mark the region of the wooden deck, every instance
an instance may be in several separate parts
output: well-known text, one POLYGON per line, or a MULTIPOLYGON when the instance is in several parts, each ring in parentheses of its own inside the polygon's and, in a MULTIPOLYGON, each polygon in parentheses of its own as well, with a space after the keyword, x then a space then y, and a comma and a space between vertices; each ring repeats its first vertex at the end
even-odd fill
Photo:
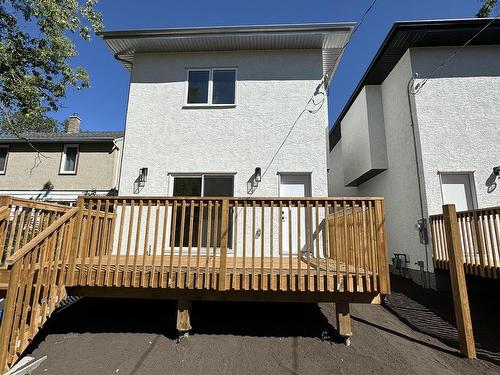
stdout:
POLYGON ((169 298, 178 300, 177 328, 181 333, 190 329, 190 307, 192 299, 235 300, 333 302, 338 304, 338 319, 340 334, 347 338, 351 335, 348 303, 380 303, 381 298, 390 292, 384 222, 383 200, 379 198, 298 198, 96 197, 81 197, 74 208, 5 197, 0 199, 0 246, 3 250, 0 281, 7 290, 4 314, 0 330, 0 368, 7 369, 13 364, 59 304, 70 294, 83 296, 143 298, 169 298))
MULTIPOLYGON (((316 259, 312 260, 293 258, 284 266, 283 258, 264 258, 264 261, 257 264, 251 258, 233 257, 227 259, 225 273, 227 290, 252 290, 332 292, 336 291, 353 290, 357 292, 376 292, 377 281, 373 273, 360 268, 356 277, 356 270, 354 266, 350 266, 347 274, 345 264, 329 259, 316 259), (327 269, 335 270, 333 278, 327 279, 327 269)), ((221 273, 221 257, 206 257, 202 260, 195 256, 187 257, 171 256, 166 255, 164 259, 166 266, 155 265, 155 259, 151 256, 138 256, 138 266, 126 265, 126 256, 111 256, 109 268, 106 260, 100 265, 90 265, 88 260, 77 260, 77 265, 75 271, 75 279, 79 280, 79 285, 110 286, 123 286, 139 288, 167 288, 210 289, 219 290, 221 273), (172 263, 172 272, 168 265, 172 263)))

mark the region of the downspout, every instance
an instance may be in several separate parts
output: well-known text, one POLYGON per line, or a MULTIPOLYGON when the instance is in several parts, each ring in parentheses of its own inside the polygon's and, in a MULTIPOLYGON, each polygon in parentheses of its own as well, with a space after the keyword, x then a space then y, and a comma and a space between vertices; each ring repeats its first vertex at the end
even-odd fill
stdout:
MULTIPOLYGON (((415 162, 419 199, 420 209, 420 213, 421 219, 425 219, 427 221, 424 213, 424 209, 423 192, 421 174, 420 176, 421 167, 419 161, 419 156, 416 137, 414 116, 417 110, 414 108, 414 104, 411 98, 413 85, 415 78, 413 77, 408 81, 407 90, 407 95, 410 114, 410 124, 412 132, 412 136, 414 149, 415 162)), ((429 285, 429 265, 428 240, 424 241, 425 255, 425 265, 427 273, 424 280, 424 286, 426 289, 429 285)), ((427 231, 427 224, 424 229, 427 231)), ((428 232, 427 237, 428 239, 428 232)))

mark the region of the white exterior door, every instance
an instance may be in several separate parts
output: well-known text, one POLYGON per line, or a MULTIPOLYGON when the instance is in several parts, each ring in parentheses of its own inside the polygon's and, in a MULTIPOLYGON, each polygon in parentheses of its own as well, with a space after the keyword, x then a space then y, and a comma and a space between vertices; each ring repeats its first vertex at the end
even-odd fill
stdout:
MULTIPOLYGON (((281 214, 283 233, 283 252, 287 254, 292 250, 292 254, 298 254, 298 249, 305 249, 306 241, 305 208, 300 208, 300 225, 299 222, 299 208, 284 208, 281 214)), ((306 197, 311 196, 311 179, 309 174, 282 174, 280 177, 280 197, 306 197)))
POLYGON ((473 177, 471 173, 441 173, 441 184, 443 204, 455 204, 457 211, 464 211, 474 209, 474 204, 475 200, 474 198, 473 177))

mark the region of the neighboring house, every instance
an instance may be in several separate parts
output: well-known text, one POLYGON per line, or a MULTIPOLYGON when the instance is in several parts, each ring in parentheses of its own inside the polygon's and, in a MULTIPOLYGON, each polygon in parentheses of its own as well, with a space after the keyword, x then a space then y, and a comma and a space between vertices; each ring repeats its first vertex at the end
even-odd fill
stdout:
POLYGON ((352 24, 252 26, 105 32, 100 34, 118 59, 131 73, 123 159, 119 191, 120 195, 193 196, 327 196, 327 154, 328 104, 321 81, 329 82, 352 30, 352 24), (316 103, 309 103, 308 111, 302 111, 313 95, 316 103))
POLYGON ((80 119, 76 116, 70 116, 67 132, 37 133, 22 134, 22 138, 10 135, 0 134, 0 195, 10 195, 23 198, 69 203, 74 202, 78 195, 90 194, 107 195, 116 192, 118 186, 123 132, 80 132, 80 119))
POLYGON ((500 205, 499 177, 492 172, 500 162, 500 21, 495 21, 466 47, 458 48, 483 28, 490 20, 480 19, 400 22, 395 24, 330 132, 329 177, 329 195, 334 196, 384 196, 390 257, 400 252, 403 269, 392 269, 413 278, 416 282, 434 286, 431 241, 426 241, 426 227, 421 232, 415 227, 430 215, 442 212, 442 204, 453 203, 461 210, 500 205))

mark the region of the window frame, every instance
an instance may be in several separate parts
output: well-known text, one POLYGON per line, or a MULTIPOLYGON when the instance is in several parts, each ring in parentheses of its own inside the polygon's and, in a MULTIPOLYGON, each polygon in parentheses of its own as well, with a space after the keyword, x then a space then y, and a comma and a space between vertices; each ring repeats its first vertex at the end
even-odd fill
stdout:
POLYGON ((80 153, 79 144, 64 144, 60 163, 59 174, 64 175, 76 175, 78 170, 79 164, 79 155, 80 153), (67 149, 71 147, 76 147, 77 150, 75 164, 75 169, 72 171, 66 171, 64 170, 64 166, 66 161, 67 149))
POLYGON ((214 177, 233 177, 233 197, 234 197, 236 186, 236 172, 201 172, 199 173, 196 172, 192 173, 169 173, 170 181, 168 190, 169 196, 173 197, 175 178, 201 178, 201 193, 200 198, 205 198, 204 194, 205 180, 205 176, 214 177))
POLYGON ((185 94, 183 108, 232 108, 237 106, 238 80, 238 67, 218 67, 212 68, 202 67, 196 68, 192 67, 186 69, 185 94), (235 72, 234 93, 234 103, 229 103, 217 104, 213 103, 213 71, 223 71, 225 70, 231 70, 235 72), (208 90, 208 103, 188 103, 189 89, 189 74, 193 71, 209 71, 208 90))
POLYGON ((0 149, 5 149, 7 150, 6 155, 5 162, 3 170, 0 170, 0 175, 4 175, 6 174, 6 170, 7 168, 10 151, 10 145, 8 144, 0 144, 0 149))

